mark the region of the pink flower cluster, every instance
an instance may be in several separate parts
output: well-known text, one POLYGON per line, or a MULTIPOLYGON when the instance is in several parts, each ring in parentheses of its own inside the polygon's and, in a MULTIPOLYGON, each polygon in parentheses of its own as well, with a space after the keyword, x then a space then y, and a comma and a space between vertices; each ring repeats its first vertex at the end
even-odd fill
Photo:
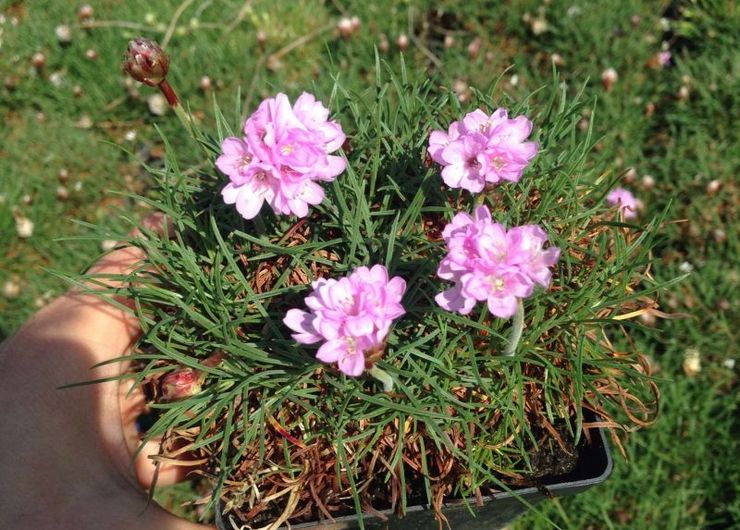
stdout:
POLYGON ((454 287, 437 295, 434 300, 444 309, 468 315, 478 301, 486 301, 491 314, 501 318, 509 318, 516 313, 518 300, 532 295, 535 283, 547 288, 551 279, 549 267, 555 264, 561 252, 556 247, 542 248, 548 239, 546 233, 537 225, 525 225, 506 230, 504 226, 492 220, 490 212, 486 206, 480 206, 474 211, 474 218, 465 212, 458 213, 444 229, 443 236, 449 252, 439 265, 437 275, 442 279, 455 281, 454 287))
POLYGON ((222 153, 216 161, 217 167, 230 178, 230 183, 221 191, 226 204, 235 204, 238 211, 246 219, 254 218, 259 212, 264 202, 268 203, 276 214, 294 214, 303 218, 308 212, 308 205, 317 205, 324 199, 324 189, 316 182, 331 181, 346 169, 346 162, 342 157, 330 155, 344 143, 345 136, 340 124, 335 121, 328 121, 329 111, 311 94, 303 93, 292 107, 287 96, 281 93, 274 98, 264 100, 244 125, 244 138, 228 137, 221 143, 222 153))
POLYGON ((432 159, 443 166, 442 177, 445 183, 452 188, 462 188, 474 193, 481 192, 487 184, 495 185, 505 181, 517 182, 531 159, 538 153, 538 143, 525 141, 531 132, 532 122, 522 115, 510 120, 506 109, 499 108, 489 116, 479 109, 466 115, 461 121, 456 121, 451 124, 447 133, 443 131, 435 131, 430 134, 428 152, 432 159))
POLYGON ((636 199, 632 193, 626 189, 620 187, 612 189, 607 195, 606 199, 609 204, 618 208, 624 219, 631 219, 637 217, 640 201, 636 199))
POLYGON ((341 371, 350 376, 360 376, 366 367, 365 354, 383 349, 393 321, 405 313, 401 300, 406 288, 406 283, 400 276, 389 279, 387 269, 381 265, 370 267, 358 267, 349 276, 339 279, 321 279, 313 282, 313 293, 304 300, 311 312, 295 309, 288 310, 283 322, 295 332, 292 336, 298 343, 309 344, 325 341, 318 350, 316 357, 326 363, 336 363, 341 371))

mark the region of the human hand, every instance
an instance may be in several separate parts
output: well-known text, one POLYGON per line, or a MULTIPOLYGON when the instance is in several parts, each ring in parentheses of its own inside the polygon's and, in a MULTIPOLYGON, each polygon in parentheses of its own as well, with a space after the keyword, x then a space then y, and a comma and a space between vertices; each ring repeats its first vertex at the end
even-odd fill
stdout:
MULTIPOLYGON (((114 381, 60 390, 61 385, 94 379, 117 377, 126 369, 125 363, 115 362, 91 370, 91 366, 125 355, 141 331, 136 318, 96 296, 72 290, 35 314, 16 334, 0 344, 0 402, 4 409, 0 429, 0 528, 67 529, 109 529, 204 530, 212 527, 194 524, 175 517, 156 505, 147 506, 146 496, 140 486, 150 487, 153 476, 153 466, 148 456, 156 451, 157 447, 146 447, 131 467, 131 456, 139 443, 134 422, 144 403, 140 393, 127 396, 130 385, 114 381)), ((96 274, 125 274, 140 265, 143 255, 139 249, 127 247, 110 252, 89 271, 96 274)), ((181 478, 182 467, 160 467, 158 483, 171 483, 181 478)))

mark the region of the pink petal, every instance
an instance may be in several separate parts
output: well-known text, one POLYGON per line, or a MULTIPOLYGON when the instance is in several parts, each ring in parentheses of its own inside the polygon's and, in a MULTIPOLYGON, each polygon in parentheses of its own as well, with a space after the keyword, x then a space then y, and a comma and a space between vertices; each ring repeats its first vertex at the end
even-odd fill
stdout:
POLYGON ((311 344, 320 341, 322 337, 318 335, 312 324, 315 317, 307 312, 297 309, 291 309, 286 314, 283 320, 284 324, 298 333, 292 335, 297 342, 305 344, 311 344))
POLYGON ((346 329, 352 336, 359 337, 369 335, 373 332, 374 324, 373 319, 366 315, 349 317, 346 322, 346 329))
POLYGON ((221 144, 221 149, 223 154, 236 157, 241 157, 248 153, 247 145, 245 143, 242 139, 234 137, 225 138, 221 144))
POLYGON ((226 204, 235 204, 241 191, 242 186, 237 186, 232 183, 228 183, 222 190, 222 196, 226 204))
POLYGON ((365 368, 365 359, 362 352, 355 352, 357 353, 345 355, 345 356, 338 360, 338 366, 341 371, 349 376, 356 377, 361 375, 365 368))
POLYGON ((466 315, 470 313, 475 304, 475 300, 466 298, 462 294, 460 285, 458 284, 452 288, 436 295, 435 298, 436 303, 441 307, 452 312, 457 312, 461 314, 466 315))
POLYGON ((507 319, 513 316, 517 310, 517 298, 513 296, 499 297, 490 296, 487 304, 490 312, 495 316, 507 319))
POLYGON ((343 357, 348 355, 347 345, 345 340, 341 339, 336 340, 331 340, 323 344, 316 353, 316 358, 325 363, 334 363, 338 361, 343 357))

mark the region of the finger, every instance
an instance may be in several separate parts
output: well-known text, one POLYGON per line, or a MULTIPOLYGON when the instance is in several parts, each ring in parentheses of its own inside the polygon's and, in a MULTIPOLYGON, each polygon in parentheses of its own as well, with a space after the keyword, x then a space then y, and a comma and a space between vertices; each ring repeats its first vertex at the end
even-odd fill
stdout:
POLYGON ((124 431, 124 435, 128 451, 132 455, 136 455, 133 466, 139 485, 145 489, 150 489, 156 479, 156 485, 172 485, 185 479, 192 466, 187 460, 178 460, 172 463, 160 463, 158 467, 153 457, 159 456, 161 439, 155 439, 146 443, 140 448, 142 442, 137 426, 137 418, 146 411, 146 399, 140 387, 136 386, 132 389, 133 381, 120 384, 120 392, 121 414, 124 431))

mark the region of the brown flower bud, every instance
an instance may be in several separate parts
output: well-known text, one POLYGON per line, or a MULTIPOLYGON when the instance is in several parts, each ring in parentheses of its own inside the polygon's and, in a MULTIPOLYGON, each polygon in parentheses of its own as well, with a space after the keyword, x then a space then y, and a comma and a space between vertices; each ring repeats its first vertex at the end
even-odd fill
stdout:
POLYGON ((169 58, 157 43, 142 37, 139 37, 129 42, 123 65, 124 70, 134 79, 150 86, 158 86, 164 81, 167 75, 169 66, 169 58))
POLYGON ((161 385, 161 396, 164 401, 173 401, 186 398, 194 395, 200 392, 202 383, 204 378, 204 374, 191 368, 182 368, 169 373, 162 378, 161 385))

